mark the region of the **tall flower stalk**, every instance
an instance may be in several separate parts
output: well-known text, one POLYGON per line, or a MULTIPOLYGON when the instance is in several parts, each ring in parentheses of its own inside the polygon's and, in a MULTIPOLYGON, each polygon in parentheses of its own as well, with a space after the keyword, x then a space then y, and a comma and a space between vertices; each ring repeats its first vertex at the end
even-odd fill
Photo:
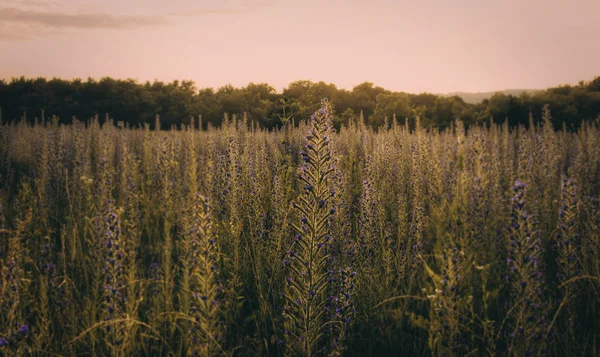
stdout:
POLYGON ((23 291, 22 281, 24 277, 23 261, 23 250, 21 242, 26 233, 26 230, 32 219, 31 209, 25 215, 24 219, 17 219, 15 223, 16 227, 14 231, 9 232, 8 241, 8 250, 5 259, 0 261, 5 264, 0 265, 0 355, 20 355, 24 353, 24 341, 29 333, 29 326, 25 321, 23 317, 22 297, 23 291))
MULTIPOLYGON (((578 231, 578 204, 577 200, 578 188, 573 180, 563 177, 561 185, 561 196, 557 227, 557 232, 555 236, 558 255, 559 272, 556 274, 559 281, 563 282, 573 278, 580 274, 579 270, 580 258, 580 247, 581 249, 580 235, 578 231)), ((568 294, 568 288, 565 293, 568 294)))
POLYGON ((577 304, 580 303, 580 286, 570 280, 583 275, 582 267, 583 257, 581 253, 581 236, 579 232, 579 213, 578 188, 573 180, 563 176, 561 184, 560 206, 558 216, 557 228, 555 236, 555 247, 557 254, 557 271, 556 276, 558 281, 561 285, 562 301, 561 305, 565 319, 565 323, 560 334, 565 340, 567 354, 577 351, 577 329, 575 323, 576 318, 577 304))
POLYGON ((547 320, 545 315, 544 304, 542 263, 542 249, 535 222, 534 217, 528 214, 525 208, 526 202, 526 184, 517 180, 513 188, 511 223, 509 228, 508 271, 507 279, 510 284, 510 294, 511 300, 508 313, 510 324, 507 333, 507 342, 510 354, 516 356, 529 356, 543 354, 545 344, 547 320))
POLYGON ((221 308, 222 304, 218 282, 217 256, 218 250, 217 242, 212 228, 210 210, 208 199, 196 193, 194 203, 193 221, 189 232, 185 235, 186 245, 186 264, 191 270, 191 275, 189 281, 190 288, 192 292, 191 314, 193 322, 190 331, 190 339, 188 347, 188 356, 213 356, 222 351, 221 340, 223 338, 221 308))
POLYGON ((303 191, 294 207, 300 218, 300 224, 291 224, 295 233, 291 249, 283 263, 289 270, 284 296, 287 303, 284 309, 284 315, 286 319, 286 329, 285 333, 288 346, 288 354, 311 356, 317 354, 323 346, 323 334, 328 300, 327 289, 329 279, 328 266, 329 255, 326 250, 326 244, 330 238, 329 225, 330 216, 335 213, 330 203, 334 194, 332 190, 332 165, 331 148, 332 120, 330 104, 324 99, 321 109, 311 117, 311 128, 306 138, 306 145, 301 153, 303 164, 298 175, 303 191))
POLYGON ((104 248, 105 260, 104 272, 105 276, 103 293, 104 303, 104 319, 107 323, 105 329, 107 333, 109 346, 115 356, 121 355, 122 347, 125 335, 125 324, 121 321, 125 316, 125 300, 124 268, 123 264, 124 260, 124 251, 121 240, 122 231, 119 216, 112 206, 111 206, 105 220, 104 248))

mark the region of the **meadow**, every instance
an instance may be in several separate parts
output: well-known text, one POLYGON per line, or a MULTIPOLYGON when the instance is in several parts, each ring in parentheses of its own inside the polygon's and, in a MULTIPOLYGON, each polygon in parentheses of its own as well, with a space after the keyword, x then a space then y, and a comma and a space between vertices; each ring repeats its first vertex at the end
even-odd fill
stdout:
POLYGON ((323 101, 312 117, 271 130, 260 129, 242 117, 226 116, 221 126, 202 130, 198 121, 167 131, 150 130, 150 125, 136 128, 96 118, 63 126, 56 118, 32 124, 24 121, 0 124, 0 356, 556 356, 600 356, 600 122, 585 122, 576 130, 554 130, 548 108, 527 126, 490 123, 466 128, 459 120, 444 130, 408 126, 394 119, 375 131, 358 117, 335 131, 329 102, 323 101))

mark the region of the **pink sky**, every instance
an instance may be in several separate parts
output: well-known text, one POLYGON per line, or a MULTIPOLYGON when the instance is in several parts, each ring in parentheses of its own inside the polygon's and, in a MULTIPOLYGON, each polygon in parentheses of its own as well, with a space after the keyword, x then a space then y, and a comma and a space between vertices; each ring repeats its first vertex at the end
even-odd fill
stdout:
POLYGON ((330 82, 347 89, 366 80, 395 91, 421 92, 486 91, 514 88, 539 88, 591 79, 600 74, 600 0, 427 0, 419 1, 389 0, 227 0, 223 1, 165 0, 128 1, 120 0, 0 0, 0 79, 15 76, 77 78, 98 77, 134 78, 140 81, 186 79, 194 80, 198 87, 243 86, 251 82, 266 82, 280 90, 292 81, 303 79, 330 82))

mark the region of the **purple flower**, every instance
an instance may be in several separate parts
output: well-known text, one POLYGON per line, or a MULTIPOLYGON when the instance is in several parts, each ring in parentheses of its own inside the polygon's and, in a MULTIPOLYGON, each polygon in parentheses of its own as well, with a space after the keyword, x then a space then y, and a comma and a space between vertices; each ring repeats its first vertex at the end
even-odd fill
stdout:
POLYGON ((22 335, 27 335, 29 331, 29 329, 28 325, 22 325, 19 330, 19 333, 22 335))

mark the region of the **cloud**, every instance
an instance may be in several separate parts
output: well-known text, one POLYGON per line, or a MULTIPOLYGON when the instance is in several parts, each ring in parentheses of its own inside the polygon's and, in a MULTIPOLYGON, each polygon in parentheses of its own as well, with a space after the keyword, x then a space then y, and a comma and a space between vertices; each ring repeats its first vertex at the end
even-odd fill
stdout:
POLYGON ((29 35, 18 31, 12 30, 6 30, 2 29, 1 31, 0 29, 0 41, 23 41, 28 40, 33 38, 29 35))
POLYGON ((58 5, 56 2, 48 0, 8 0, 8 3, 12 6, 20 6, 33 7, 48 8, 57 7, 58 5))
POLYGON ((0 21, 3 21, 20 24, 28 24, 42 27, 58 29, 68 28, 91 29, 127 29, 166 24, 167 22, 166 18, 159 16, 121 16, 99 13, 66 14, 54 12, 26 10, 15 8, 0 8, 0 21))
POLYGON ((65 12, 59 2, 35 0, 10 0, 5 2, 4 6, 0 6, 0 41, 21 41, 50 36, 50 35, 70 30, 97 30, 108 29, 123 30, 159 26, 176 22, 177 18, 209 15, 230 14, 243 14, 255 11, 267 5, 271 4, 271 0, 247 1, 231 6, 219 8, 192 8, 185 11, 169 12, 165 11, 161 14, 131 15, 96 12, 65 12))
POLYGON ((49 28, 43 29, 38 26, 31 26, 26 24, 12 23, 0 21, 0 42, 5 42, 9 41, 12 42, 25 41, 34 39, 40 35, 40 34, 44 34, 46 36, 54 34, 59 30, 49 28))
POLYGON ((203 15, 224 14, 245 14, 253 12, 266 7, 272 4, 272 0, 262 0, 258 1, 247 1, 236 4, 233 7, 231 3, 229 7, 218 8, 214 9, 190 9, 184 12, 172 12, 168 14, 169 16, 178 17, 199 16, 203 15))

